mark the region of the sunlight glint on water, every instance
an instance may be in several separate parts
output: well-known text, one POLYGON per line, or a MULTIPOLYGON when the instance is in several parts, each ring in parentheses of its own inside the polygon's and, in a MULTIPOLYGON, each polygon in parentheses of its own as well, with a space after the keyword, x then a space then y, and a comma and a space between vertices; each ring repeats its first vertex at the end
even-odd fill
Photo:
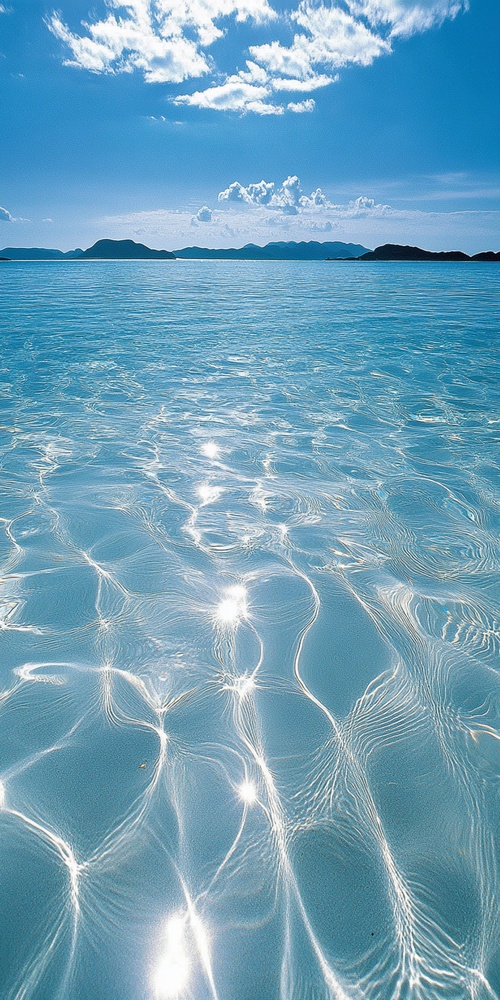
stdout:
POLYGON ((2 835, 0 981, 1 1000, 162 1000, 170 997, 197 1000, 485 1000, 499 995, 498 855, 500 750, 499 699, 499 486, 498 273, 495 265, 194 262, 12 263, 2 269, 1 574, 0 826, 2 835))

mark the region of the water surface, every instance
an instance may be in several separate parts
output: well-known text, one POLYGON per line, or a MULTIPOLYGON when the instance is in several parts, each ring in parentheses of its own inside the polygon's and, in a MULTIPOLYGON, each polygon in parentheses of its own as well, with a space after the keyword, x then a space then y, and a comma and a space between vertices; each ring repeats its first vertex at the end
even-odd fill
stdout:
POLYGON ((0 832, 0 994, 3 1000, 341 1000, 483 1000, 500 995, 498 903, 499 757, 499 474, 498 269, 489 264, 183 262, 8 263, 1 271, 1 603, 0 832))

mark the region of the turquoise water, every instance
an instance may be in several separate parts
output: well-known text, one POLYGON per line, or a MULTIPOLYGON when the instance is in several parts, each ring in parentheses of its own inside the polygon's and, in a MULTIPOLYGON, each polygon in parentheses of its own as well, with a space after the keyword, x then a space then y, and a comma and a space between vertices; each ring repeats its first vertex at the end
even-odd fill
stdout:
POLYGON ((329 1000, 483 1000, 500 995, 498 903, 499 757, 499 469, 498 270, 494 265, 194 262, 4 264, 1 273, 1 440, 0 996, 5 1000, 329 1000))

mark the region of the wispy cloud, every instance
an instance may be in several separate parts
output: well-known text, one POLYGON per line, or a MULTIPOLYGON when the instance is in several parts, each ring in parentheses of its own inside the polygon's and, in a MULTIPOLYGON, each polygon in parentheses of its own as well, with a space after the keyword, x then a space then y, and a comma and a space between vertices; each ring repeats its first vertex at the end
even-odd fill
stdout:
POLYGON ((315 108, 313 99, 283 101, 283 93, 305 93, 314 91, 338 80, 338 70, 351 66, 367 66, 381 56, 390 54, 394 40, 428 30, 467 8, 469 0, 346 0, 343 8, 316 0, 301 0, 290 9, 277 12, 267 0, 113 0, 107 0, 104 16, 82 23, 80 32, 71 30, 60 14, 54 12, 47 20, 48 27, 70 52, 64 64, 96 73, 142 72, 146 82, 177 84, 206 77, 210 78, 209 86, 191 92, 173 94, 175 104, 219 111, 273 115, 310 112, 315 108), (227 33, 236 48, 236 63, 245 67, 228 73, 221 73, 209 48, 227 33), (268 40, 241 50, 236 22, 268 30, 268 40), (287 45, 278 37, 291 28, 293 39, 287 45))
POLYGON ((0 206, 0 222, 11 222, 16 221, 11 214, 6 208, 0 206))
POLYGON ((277 16, 266 0, 192 0, 173 2, 166 0, 107 0, 108 14, 100 20, 81 23, 87 34, 73 33, 57 13, 52 13, 47 22, 50 29, 71 51, 71 56, 65 63, 98 73, 114 73, 141 70, 148 83, 169 82, 177 83, 206 74, 214 67, 204 50, 223 35, 225 29, 221 26, 231 16, 236 22, 251 20, 258 25, 277 16))
POLYGON ((390 42, 373 32, 361 21, 339 8, 302 0, 297 10, 291 14, 291 19, 301 30, 295 34, 292 43, 287 46, 276 41, 250 48, 252 58, 272 76, 283 76, 303 81, 314 81, 326 69, 331 71, 350 64, 367 66, 377 57, 390 51, 390 42))
POLYGON ((228 77, 225 83, 189 94, 179 95, 173 100, 176 105, 184 105, 221 111, 250 111, 260 114, 282 114, 285 108, 269 103, 270 90, 267 85, 254 84, 245 79, 240 75, 228 77))
POLYGON ((328 220, 324 222, 315 222, 311 223, 311 230, 313 234, 322 233, 329 233, 338 228, 338 223, 333 223, 328 220))
POLYGON ((461 12, 468 9, 468 0, 421 0, 417 3, 412 0, 348 0, 348 6, 354 16, 365 18, 371 26, 378 28, 388 26, 391 38, 406 37, 425 31, 442 24, 445 19, 454 17, 461 12))
POLYGON ((466 199, 477 200, 498 199, 500 195, 499 177, 494 175, 480 177, 460 171, 427 175, 424 179, 427 183, 427 189, 417 196, 424 200, 461 200, 466 199), (429 181, 432 186, 428 187, 429 181))

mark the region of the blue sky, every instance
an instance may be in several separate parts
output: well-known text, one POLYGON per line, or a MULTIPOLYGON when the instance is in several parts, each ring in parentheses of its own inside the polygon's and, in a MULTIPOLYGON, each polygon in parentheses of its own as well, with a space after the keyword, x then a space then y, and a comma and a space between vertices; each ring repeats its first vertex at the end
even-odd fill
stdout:
POLYGON ((500 5, 497 0, 300 0, 128 0, 57 0, 0 0, 0 75, 3 154, 0 163, 0 245, 87 246, 101 237, 133 238, 154 246, 222 246, 282 239, 341 239, 373 246, 386 241, 418 243, 431 248, 500 249, 499 108, 500 5))

